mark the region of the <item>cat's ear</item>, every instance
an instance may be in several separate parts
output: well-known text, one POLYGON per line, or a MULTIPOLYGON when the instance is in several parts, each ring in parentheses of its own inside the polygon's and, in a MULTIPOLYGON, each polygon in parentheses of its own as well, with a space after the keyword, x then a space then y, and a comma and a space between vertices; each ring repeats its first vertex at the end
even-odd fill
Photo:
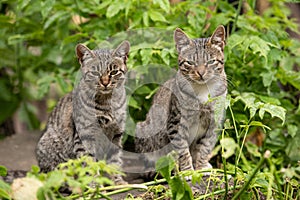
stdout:
POLYGON ((217 47, 215 48, 220 48, 221 52, 222 51, 224 50, 225 42, 225 30, 224 26, 220 25, 219 25, 214 32, 210 38, 208 42, 208 44, 217 47))
POLYGON ((83 57, 87 55, 89 55, 93 57, 95 57, 95 55, 89 48, 82 44, 78 44, 76 47, 76 55, 80 64, 82 64, 83 60, 83 57))
POLYGON ((174 39, 176 46, 176 48, 179 54, 183 49, 184 49, 191 45, 193 45, 193 43, 191 39, 179 28, 175 28, 177 29, 174 32, 174 39))
POLYGON ((123 58, 125 62, 127 60, 130 49, 130 43, 126 40, 124 41, 113 51, 112 55, 114 56, 123 58))

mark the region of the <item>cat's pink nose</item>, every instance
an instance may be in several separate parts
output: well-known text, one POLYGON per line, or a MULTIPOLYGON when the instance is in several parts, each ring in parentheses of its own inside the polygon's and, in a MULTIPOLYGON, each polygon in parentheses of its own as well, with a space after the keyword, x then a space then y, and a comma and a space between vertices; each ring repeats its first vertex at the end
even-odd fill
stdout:
POLYGON ((101 77, 100 81, 102 85, 106 87, 109 83, 109 77, 108 76, 105 76, 101 77))

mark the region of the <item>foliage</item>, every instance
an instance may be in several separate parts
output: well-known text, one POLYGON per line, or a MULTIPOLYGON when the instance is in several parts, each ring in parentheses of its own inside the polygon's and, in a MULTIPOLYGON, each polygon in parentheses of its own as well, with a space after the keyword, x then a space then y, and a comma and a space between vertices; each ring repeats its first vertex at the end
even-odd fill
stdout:
MULTIPOLYGON (((74 46, 81 41, 91 48, 105 46, 112 47, 126 38, 131 44, 131 51, 128 65, 134 78, 128 78, 129 118, 127 134, 131 135, 135 122, 143 119, 149 108, 153 95, 159 85, 173 75, 177 65, 172 33, 176 27, 180 27, 191 37, 208 37, 219 24, 223 24, 228 32, 227 44, 225 48, 226 72, 228 76, 229 92, 226 104, 228 108, 226 120, 219 144, 215 147, 213 162, 220 163, 219 167, 224 168, 224 173, 231 170, 236 184, 242 180, 246 180, 263 156, 263 152, 270 150, 271 155, 255 175, 248 188, 256 195, 258 187, 269 198, 283 195, 287 198, 299 196, 299 187, 294 183, 300 180, 299 152, 300 148, 300 102, 299 98, 300 82, 299 64, 300 42, 287 34, 286 29, 297 32, 298 26, 289 16, 290 11, 283 1, 272 0, 268 9, 259 15, 255 9, 256 0, 237 1, 237 5, 222 1, 187 1, 171 4, 165 0, 148 1, 144 0, 123 1, 109 0, 74 1, 68 0, 59 1, 51 0, 44 1, 32 0, 2 0, 0 6, 0 51, 2 55, 0 70, 0 102, 1 108, 0 123, 18 110, 22 118, 33 128, 39 128, 39 122, 36 116, 38 111, 31 102, 45 98, 50 102, 50 88, 54 87, 60 96, 70 91, 75 83, 79 66, 75 59, 74 46), (240 10, 243 2, 243 11, 240 10)), ((175 191, 171 186, 172 196, 175 191)))

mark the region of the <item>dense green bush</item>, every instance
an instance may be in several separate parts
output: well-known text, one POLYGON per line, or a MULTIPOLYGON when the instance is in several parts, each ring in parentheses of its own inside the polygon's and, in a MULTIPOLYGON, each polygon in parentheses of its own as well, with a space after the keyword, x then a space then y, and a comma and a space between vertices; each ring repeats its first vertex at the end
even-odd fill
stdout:
MULTIPOLYGON (((142 0, 124 1, 110 0, 96 1, 64 0, 60 1, 50 0, 41 1, 37 0, 2 0, 0 6, 0 47, 1 59, 0 102, 1 108, 0 123, 18 110, 24 120, 33 128, 39 128, 39 123, 36 117, 37 109, 32 105, 32 101, 46 98, 50 101, 48 96, 50 86, 55 85, 59 95, 69 92, 75 83, 79 66, 76 60, 74 50, 75 45, 80 42, 87 44, 91 48, 113 45, 126 38, 132 44, 130 57, 128 65, 131 71, 137 73, 139 77, 149 77, 149 82, 142 78, 128 79, 129 109, 130 118, 129 127, 136 121, 143 119, 158 85, 172 75, 177 63, 172 34, 175 27, 180 27, 191 37, 208 37, 219 24, 223 24, 227 30, 228 36, 225 51, 229 88, 229 94, 227 100, 227 119, 218 145, 215 150, 215 155, 222 157, 215 156, 216 163, 222 162, 221 167, 235 171, 235 181, 239 182, 238 173, 244 174, 244 179, 262 158, 265 151, 270 149, 271 155, 250 184, 249 188, 259 188, 270 197, 276 198, 283 195, 294 195, 287 192, 287 188, 297 188, 299 198, 299 186, 294 186, 291 182, 300 179, 300 127, 300 103, 299 99, 300 81, 300 41, 288 37, 287 29, 297 32, 298 26, 289 16, 290 12, 283 1, 275 0, 270 1, 270 7, 260 15, 255 10, 255 0, 237 1, 231 4, 226 1, 187 1, 171 4, 166 0, 156 0, 150 1, 142 0), (157 69, 156 76, 150 77, 153 69, 157 69), (252 139, 260 140, 255 143, 248 142, 252 139), (243 12, 240 11, 243 3, 243 12)), ((128 128, 127 132, 130 136, 132 128, 128 128)))

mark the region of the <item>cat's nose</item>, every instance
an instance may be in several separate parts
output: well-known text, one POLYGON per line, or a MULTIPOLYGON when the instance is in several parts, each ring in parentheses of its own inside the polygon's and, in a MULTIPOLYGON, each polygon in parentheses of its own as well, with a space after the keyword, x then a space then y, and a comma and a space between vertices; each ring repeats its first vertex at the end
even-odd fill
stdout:
POLYGON ((104 76, 100 78, 100 81, 102 85, 106 87, 109 83, 109 77, 108 76, 104 76))
POLYGON ((196 72, 198 76, 199 76, 202 80, 205 73, 205 67, 204 66, 200 66, 196 72))

